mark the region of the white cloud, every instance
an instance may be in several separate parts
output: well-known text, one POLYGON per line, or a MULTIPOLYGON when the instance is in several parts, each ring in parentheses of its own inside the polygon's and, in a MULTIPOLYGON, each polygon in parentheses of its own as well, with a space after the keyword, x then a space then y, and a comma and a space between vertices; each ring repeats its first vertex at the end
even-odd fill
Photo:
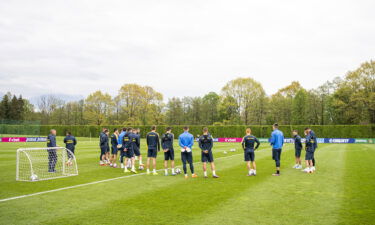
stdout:
POLYGON ((336 76, 343 76, 348 70, 357 68, 360 63, 375 58, 375 15, 372 11, 375 7, 374 1, 229 1, 174 1, 170 0, 158 1, 145 0, 137 1, 23 1, 0 1, 0 93, 10 91, 28 96, 50 93, 62 93, 76 95, 86 95, 98 89, 108 92, 114 95, 123 83, 136 83, 152 86, 167 98, 174 96, 191 96, 202 95, 210 91, 219 91, 226 82, 240 76, 250 76, 262 83, 267 93, 271 94, 296 79, 306 88, 314 88, 336 76))

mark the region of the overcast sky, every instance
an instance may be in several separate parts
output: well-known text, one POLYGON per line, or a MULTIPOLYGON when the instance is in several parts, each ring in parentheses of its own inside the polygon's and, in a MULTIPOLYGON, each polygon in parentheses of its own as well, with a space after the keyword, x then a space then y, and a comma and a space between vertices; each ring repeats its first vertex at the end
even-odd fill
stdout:
POLYGON ((175 96, 199 96, 211 91, 219 92, 226 82, 237 77, 251 77, 260 82, 269 95, 297 79, 306 89, 314 88, 337 76, 344 76, 347 71, 355 69, 363 62, 375 58, 375 1, 312 0, 278 1, 195 0, 183 1, 171 0, 103 1, 94 0, 80 1, 0 0, 0 92, 4 93, 8 91, 30 97, 42 94, 51 94, 86 95, 99 89, 114 95, 124 83, 134 83, 151 86, 164 94, 165 99, 175 96))

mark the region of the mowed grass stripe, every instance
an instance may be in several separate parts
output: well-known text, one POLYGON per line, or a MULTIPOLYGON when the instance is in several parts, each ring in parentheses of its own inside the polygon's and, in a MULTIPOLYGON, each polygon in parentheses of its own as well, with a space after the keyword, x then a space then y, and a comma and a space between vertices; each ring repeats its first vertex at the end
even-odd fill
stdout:
MULTIPOLYGON (((334 213, 340 208, 342 192, 342 177, 344 172, 339 170, 344 166, 344 150, 335 156, 330 150, 335 148, 335 146, 325 146, 320 148, 316 158, 320 166, 316 174, 307 174, 289 167, 284 169, 280 177, 268 177, 255 185, 249 187, 228 200, 217 205, 211 212, 200 218, 190 221, 185 224, 335 224, 338 219, 338 215, 334 213), (229 217, 222 217, 217 215, 232 215, 229 217)), ((290 162, 294 151, 290 151, 283 154, 290 162)))
POLYGON ((346 166, 343 170, 345 174, 343 178, 344 186, 343 185, 344 192, 342 196, 342 202, 341 209, 338 213, 340 216, 339 224, 374 224, 375 218, 375 175, 374 171, 375 167, 374 165, 375 159, 375 146, 368 144, 360 146, 364 149, 360 153, 357 149, 357 145, 348 145, 345 157, 346 166))

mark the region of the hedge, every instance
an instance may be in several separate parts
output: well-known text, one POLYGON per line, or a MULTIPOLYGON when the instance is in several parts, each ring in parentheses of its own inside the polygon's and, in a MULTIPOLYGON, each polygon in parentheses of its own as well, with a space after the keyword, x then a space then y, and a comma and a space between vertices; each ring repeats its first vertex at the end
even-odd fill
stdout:
MULTIPOLYGON (((28 135, 45 136, 48 134, 50 129, 56 129, 58 134, 63 136, 68 129, 77 137, 97 137, 101 130, 102 126, 84 125, 10 125, 4 124, 0 126, 0 134, 21 134, 28 135)), ((318 137, 331 138, 375 138, 375 125, 311 125, 310 127, 314 130, 318 137)), ((241 125, 233 125, 231 126, 208 126, 210 133, 215 137, 240 137, 244 136, 244 132, 247 127, 251 127, 253 134, 259 137, 269 137, 273 127, 269 125, 258 126, 260 125, 247 126, 241 125)), ((306 125, 285 125, 280 127, 280 130, 283 131, 285 137, 291 137, 291 130, 296 129, 302 134, 306 125)), ((203 125, 191 125, 190 128, 190 132, 195 136, 201 133, 203 125)), ((176 126, 171 126, 176 137, 182 132, 183 126, 181 125, 174 125, 176 126)), ((145 137, 146 133, 150 130, 150 126, 135 126, 140 128, 141 130, 142 137, 145 137)), ((157 132, 162 133, 164 132, 167 125, 157 126, 157 132)), ((123 127, 121 125, 117 126, 112 125, 110 126, 104 126, 110 129, 110 133, 115 128, 123 127)))

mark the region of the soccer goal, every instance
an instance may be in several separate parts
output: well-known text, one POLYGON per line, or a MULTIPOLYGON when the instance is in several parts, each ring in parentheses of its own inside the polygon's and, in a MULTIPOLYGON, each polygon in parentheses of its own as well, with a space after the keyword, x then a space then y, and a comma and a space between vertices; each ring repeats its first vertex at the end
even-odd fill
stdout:
POLYGON ((17 149, 16 177, 16 181, 37 181, 46 180, 78 175, 78 168, 75 156, 71 151, 63 147, 55 147, 51 148, 23 148, 17 149))

